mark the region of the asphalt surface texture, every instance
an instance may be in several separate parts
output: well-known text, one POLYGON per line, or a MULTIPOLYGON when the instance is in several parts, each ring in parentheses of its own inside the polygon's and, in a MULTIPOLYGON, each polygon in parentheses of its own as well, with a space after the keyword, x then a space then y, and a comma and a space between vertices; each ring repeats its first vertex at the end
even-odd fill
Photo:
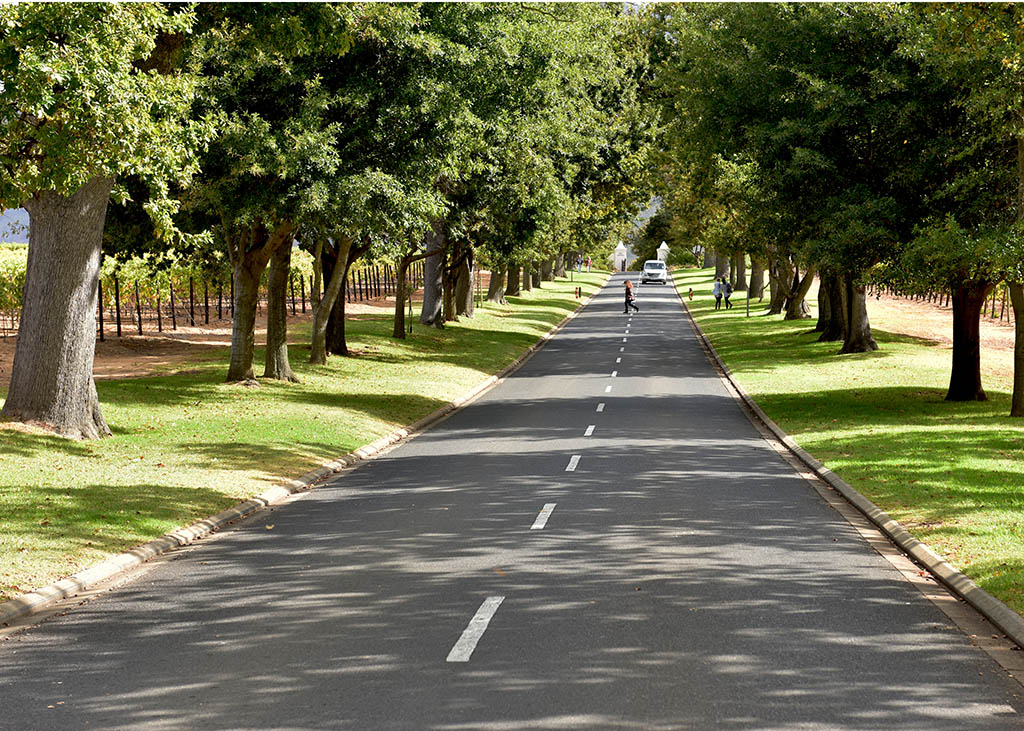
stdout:
POLYGON ((0 642, 0 729, 624 729, 1005 729, 1022 727, 1019 686, 885 561, 759 435, 709 364, 671 286, 639 286, 639 314, 623 315, 622 275, 615 275, 594 300, 519 371, 432 429, 296 500, 158 561, 141 578, 0 642))

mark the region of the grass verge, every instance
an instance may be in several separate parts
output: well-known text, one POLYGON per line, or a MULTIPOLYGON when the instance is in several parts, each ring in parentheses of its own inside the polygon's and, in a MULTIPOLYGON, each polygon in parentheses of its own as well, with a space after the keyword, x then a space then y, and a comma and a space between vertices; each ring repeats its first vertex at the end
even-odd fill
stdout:
POLYGON ((765 304, 751 303, 751 316, 746 318, 743 292, 733 298, 734 309, 715 311, 711 294, 713 270, 679 270, 674 273, 680 292, 695 291, 689 308, 742 387, 781 428, 818 459, 981 586, 1022 614, 1024 607, 1024 422, 1009 417, 1011 383, 994 376, 986 376, 985 387, 990 400, 982 403, 952 403, 943 401, 948 384, 951 354, 948 347, 929 340, 890 333, 884 320, 871 322, 878 352, 838 356, 839 343, 818 343, 813 320, 790 322, 765 314, 765 304))
MULTIPOLYGON (((97 382, 100 399, 113 436, 99 441, 75 442, 50 435, 0 428, 0 601, 33 589, 255 495, 286 478, 293 478, 425 416, 501 370, 579 305, 572 290, 581 284, 586 297, 598 288, 605 274, 575 274, 575 282, 560 280, 511 299, 507 308, 485 304, 474 318, 452 323, 442 330, 416 325, 408 341, 391 339, 392 319, 385 316, 369 316, 347 321, 348 343, 355 357, 330 359, 326 366, 309 366, 309 345, 290 345, 290 360, 302 383, 290 384, 263 380, 258 388, 224 383, 229 352, 227 347, 206 349, 186 368, 167 375, 97 382)), ((308 325, 290 333, 296 341, 308 343, 308 325)))

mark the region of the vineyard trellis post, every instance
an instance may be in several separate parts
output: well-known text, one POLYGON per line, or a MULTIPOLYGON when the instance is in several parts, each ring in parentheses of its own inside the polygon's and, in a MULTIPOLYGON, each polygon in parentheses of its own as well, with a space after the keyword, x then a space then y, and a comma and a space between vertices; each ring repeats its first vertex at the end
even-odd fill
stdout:
POLYGON ((115 302, 116 326, 117 338, 122 336, 121 312, 120 307, 120 290, 118 277, 115 275, 114 279, 115 287, 115 302))
POLYGON ((138 335, 143 335, 141 311, 141 300, 138 279, 134 283, 136 306, 137 328, 138 335))

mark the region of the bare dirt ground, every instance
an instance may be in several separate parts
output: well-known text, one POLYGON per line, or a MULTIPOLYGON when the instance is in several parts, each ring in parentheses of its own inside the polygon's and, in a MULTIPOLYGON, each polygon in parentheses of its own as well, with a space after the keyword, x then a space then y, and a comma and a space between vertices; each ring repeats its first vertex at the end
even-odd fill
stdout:
MULTIPOLYGON (((126 335, 120 338, 109 334, 103 342, 97 342, 94 373, 98 380, 141 376, 171 371, 188 366, 204 348, 230 346, 231 320, 224 319, 207 325, 191 327, 182 326, 175 331, 165 330, 162 334, 126 335)), ((869 300, 869 316, 873 325, 880 329, 929 340, 951 349, 952 314, 950 309, 935 304, 884 295, 869 300)), ((1005 320, 999 321, 985 316, 981 325, 983 370, 1000 378, 1012 379, 1013 366, 1014 326, 1005 320)), ((385 315, 394 312, 394 296, 367 301, 346 303, 347 317, 356 318, 370 314, 385 315)), ((9 380, 16 338, 0 339, 0 385, 6 388, 9 380)), ((256 342, 265 342, 265 317, 257 320, 256 342)), ((289 324, 308 323, 313 319, 308 309, 306 314, 289 317, 289 324)), ((415 302, 421 299, 418 291, 415 302)), ((483 288, 487 285, 486 273, 483 288)))
MULTIPOLYGON (((172 331, 168 326, 163 333, 128 334, 129 327, 134 328, 134 324, 124 326, 122 337, 118 338, 108 326, 104 341, 97 341, 94 365, 94 375, 97 380, 144 376, 176 370, 187 366, 205 349, 231 346, 231 319, 222 319, 206 325, 182 326, 172 331)), ((346 318, 358 318, 369 314, 386 315, 393 313, 395 302, 394 296, 360 302, 346 303, 346 318)), ((17 337, 0 338, 0 387, 8 387, 17 337)), ((256 343, 264 343, 266 335, 266 315, 258 317, 256 325, 256 343)), ((307 313, 289 317, 289 326, 312 322, 312 314, 307 305, 307 313)), ((418 292, 414 304, 421 299, 418 292)), ((289 342, 298 342, 290 336, 289 342)))
MULTIPOLYGON (((873 327, 887 331, 932 341, 950 349, 952 348, 952 309, 932 303, 883 295, 878 299, 871 297, 868 302, 869 317, 873 327)), ((1005 318, 1001 321, 985 315, 981 319, 981 357, 983 373, 1012 381, 1015 326, 1005 318)))

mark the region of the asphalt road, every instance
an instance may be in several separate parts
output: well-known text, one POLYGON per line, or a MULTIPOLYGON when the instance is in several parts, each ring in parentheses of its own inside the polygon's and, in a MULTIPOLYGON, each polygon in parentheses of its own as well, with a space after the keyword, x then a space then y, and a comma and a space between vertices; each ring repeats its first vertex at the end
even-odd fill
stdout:
POLYGON ((761 439, 711 369, 671 287, 643 286, 632 318, 622 314, 621 276, 616 276, 590 305, 515 375, 428 432, 297 500, 160 562, 140 579, 0 644, 0 727, 8 729, 146 728, 151 729, 550 729, 573 728, 719 729, 1004 729, 1021 727, 1019 687, 894 570, 761 439))

